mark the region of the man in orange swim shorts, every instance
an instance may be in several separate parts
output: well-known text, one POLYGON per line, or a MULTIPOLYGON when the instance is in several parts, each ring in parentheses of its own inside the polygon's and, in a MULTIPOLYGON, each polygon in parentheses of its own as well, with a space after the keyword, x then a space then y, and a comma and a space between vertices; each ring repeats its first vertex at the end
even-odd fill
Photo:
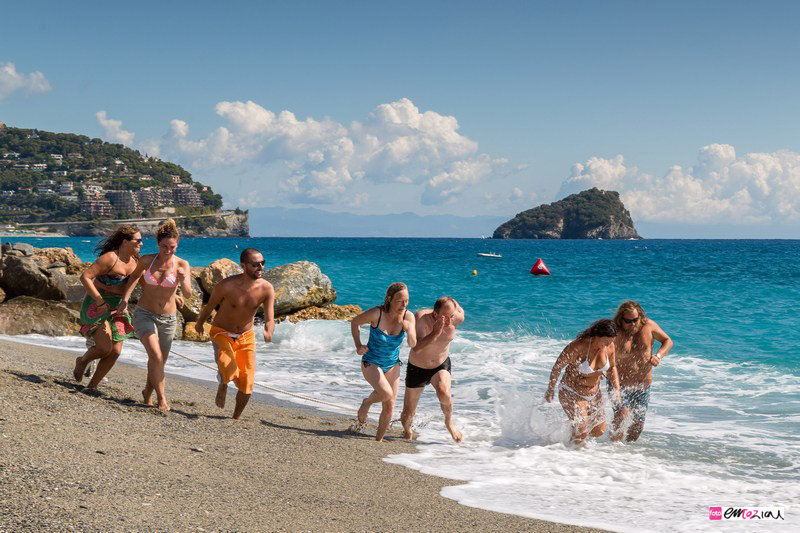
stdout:
POLYGON ((201 336, 204 331, 204 324, 214 309, 219 306, 211 327, 209 335, 214 345, 215 355, 219 371, 218 375, 219 385, 215 401, 218 408, 225 408, 228 382, 233 381, 238 390, 233 415, 233 419, 239 419, 251 396, 255 377, 255 345, 254 316, 259 306, 264 305, 264 342, 271 342, 274 329, 274 290, 272 285, 261 277, 265 262, 262 254, 254 248, 247 248, 240 254, 240 263, 244 273, 226 278, 215 286, 207 304, 203 308, 196 322, 195 329, 201 336))

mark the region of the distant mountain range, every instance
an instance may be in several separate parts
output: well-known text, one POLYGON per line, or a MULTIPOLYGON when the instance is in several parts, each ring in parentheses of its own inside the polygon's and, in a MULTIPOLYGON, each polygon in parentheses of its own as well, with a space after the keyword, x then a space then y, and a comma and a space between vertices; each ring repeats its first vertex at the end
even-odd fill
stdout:
POLYGON ((497 226, 505 221, 508 217, 498 216, 483 216, 465 217, 450 215, 420 215, 409 212, 396 214, 374 215, 363 215, 330 212, 314 208, 249 208, 249 224, 251 236, 256 237, 428 237, 471 238, 490 237, 497 226))

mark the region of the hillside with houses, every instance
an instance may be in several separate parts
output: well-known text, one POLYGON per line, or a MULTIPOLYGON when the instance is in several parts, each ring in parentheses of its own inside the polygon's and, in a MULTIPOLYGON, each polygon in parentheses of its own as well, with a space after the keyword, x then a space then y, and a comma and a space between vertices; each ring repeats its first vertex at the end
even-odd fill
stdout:
POLYGON ((0 124, 0 221, 7 223, 61 222, 129 218, 150 218, 164 216, 194 216, 219 212, 223 199, 205 185, 193 180, 191 174, 180 166, 117 144, 109 143, 82 135, 5 127, 0 124))

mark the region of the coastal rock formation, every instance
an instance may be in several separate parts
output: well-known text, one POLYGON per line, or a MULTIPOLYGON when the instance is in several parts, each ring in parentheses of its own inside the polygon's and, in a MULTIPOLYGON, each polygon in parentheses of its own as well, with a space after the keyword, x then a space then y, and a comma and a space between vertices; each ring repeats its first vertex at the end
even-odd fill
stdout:
POLYGON ((349 320, 361 313, 362 311, 361 307, 357 305, 346 305, 342 306, 331 304, 324 307, 313 306, 302 309, 294 313, 288 315, 284 318, 293 323, 301 321, 314 319, 323 320, 349 320))
MULTIPOLYGON (((191 322, 196 321, 202 308, 204 293, 198 281, 193 276, 190 279, 192 290, 191 298, 184 298, 184 306, 179 311, 187 322, 191 322)), ((182 291, 179 286, 178 291, 179 295, 183 296, 182 291)))
POLYGON ((594 188, 570 196, 554 203, 540 206, 518 214, 512 219, 498 227, 492 237, 498 239, 640 239, 630 214, 621 201, 618 193, 614 191, 605 191, 594 188))
POLYGON ((30 256, 24 257, 7 254, 0 261, 0 286, 5 292, 8 298, 14 298, 18 296, 30 296, 50 300, 65 300, 67 296, 67 281, 64 275, 55 270, 43 268, 30 256))
POLYGON ((196 342, 206 342, 210 340, 209 336, 209 332, 211 328, 210 323, 206 322, 204 325, 204 333, 202 336, 197 334, 195 330, 196 322, 192 321, 187 321, 184 326, 183 336, 183 340, 191 341, 196 342))
POLYGON ((71 248, 45 248, 35 249, 31 255, 32 259, 40 266, 44 268, 53 268, 53 265, 61 263, 60 267, 65 269, 65 274, 69 275, 80 274, 83 270, 83 264, 71 248))
POLYGON ((315 263, 307 261, 298 261, 273 268, 264 272, 262 277, 271 283, 275 290, 275 298, 274 311, 276 317, 293 313, 307 307, 314 306, 321 307, 334 302, 336 298, 336 293, 329 278, 325 275, 315 263))
POLYGON ((242 270, 238 264, 227 258, 222 258, 212 263, 202 271, 199 277, 200 284, 205 292, 210 295, 215 285, 224 279, 230 276, 242 273, 242 270))
POLYGON ((12 299, 0 305, 0 330, 3 334, 12 335, 38 334, 52 336, 78 335, 79 327, 79 313, 63 304, 39 299, 27 296, 21 296, 12 299))

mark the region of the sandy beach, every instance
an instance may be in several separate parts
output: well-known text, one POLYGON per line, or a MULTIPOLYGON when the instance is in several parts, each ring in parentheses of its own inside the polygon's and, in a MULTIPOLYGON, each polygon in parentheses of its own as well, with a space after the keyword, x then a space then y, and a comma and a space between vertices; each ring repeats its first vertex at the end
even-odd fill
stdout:
POLYGON ((0 340, 0 531, 39 530, 62 531, 409 531, 592 531, 466 507, 439 495, 440 488, 452 482, 381 461, 388 454, 413 452, 416 446, 402 440, 396 430, 384 444, 375 443, 371 436, 349 433, 350 420, 306 409, 285 407, 265 396, 254 397, 240 422, 233 421, 213 405, 213 384, 167 377, 172 410, 167 416, 139 402, 144 370, 118 362, 101 387, 101 395, 90 395, 70 377, 74 353, 0 340))

